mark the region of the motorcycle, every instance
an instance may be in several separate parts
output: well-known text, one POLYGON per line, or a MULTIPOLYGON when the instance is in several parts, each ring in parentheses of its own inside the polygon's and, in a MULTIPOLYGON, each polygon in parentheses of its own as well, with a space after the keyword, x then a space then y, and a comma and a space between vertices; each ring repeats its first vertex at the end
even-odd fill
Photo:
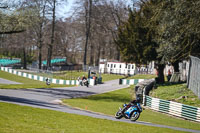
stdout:
POLYGON ((83 85, 84 85, 88 87, 89 85, 89 83, 87 79, 85 79, 82 81, 83 85))
POLYGON ((50 81, 49 78, 46 78, 46 85, 50 85, 50 81))
POLYGON ((135 103, 137 104, 123 104, 123 108, 120 108, 119 106, 119 111, 115 114, 115 118, 117 119, 121 119, 123 117, 127 118, 125 119, 130 119, 131 121, 135 121, 139 118, 141 111, 142 113, 142 108, 139 102, 135 103))

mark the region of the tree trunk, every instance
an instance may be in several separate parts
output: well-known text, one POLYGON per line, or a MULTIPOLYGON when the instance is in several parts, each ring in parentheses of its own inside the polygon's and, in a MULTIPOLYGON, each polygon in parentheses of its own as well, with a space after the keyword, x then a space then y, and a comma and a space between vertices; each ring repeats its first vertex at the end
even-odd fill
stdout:
POLYGON ((89 62, 90 66, 92 66, 94 65, 94 48, 91 42, 90 47, 90 51, 91 49, 90 54, 90 64, 89 62))
POLYGON ((52 11, 53 13, 52 28, 51 40, 51 44, 48 45, 48 50, 47 65, 47 69, 50 68, 51 68, 51 63, 52 51, 54 42, 54 38, 55 26, 55 12, 56 4, 56 0, 54 0, 53 3, 53 7, 52 11))
POLYGON ((42 49, 43 48, 39 47, 39 53, 38 57, 39 63, 39 69, 41 69, 42 63, 42 49))
POLYGON ((39 49, 38 54, 39 68, 40 69, 41 69, 42 61, 42 22, 40 25, 39 38, 39 44, 38 51, 39 49))
POLYGON ((95 66, 99 66, 100 55, 101 53, 101 47, 99 43, 98 52, 96 56, 95 66))
POLYGON ((26 54, 25 47, 23 47, 23 68, 26 69, 27 69, 27 65, 26 54))
POLYGON ((158 70, 157 68, 158 76, 158 82, 157 80, 158 83, 163 84, 165 82, 164 79, 164 71, 165 65, 163 64, 158 64, 158 70))
POLYGON ((86 31, 86 40, 84 50, 84 55, 83 62, 85 66, 87 63, 87 50, 88 42, 90 34, 91 20, 92 6, 92 0, 89 0, 89 3, 87 2, 85 3, 88 3, 85 8, 85 13, 86 13, 85 17, 86 31), (88 8, 89 7, 89 13, 88 11, 87 7, 88 8), (89 4, 89 6, 87 5, 89 4))
MULTIPOLYGON (((39 48, 38 46, 39 50, 38 56, 39 64, 39 69, 43 68, 42 67, 42 54, 43 40, 42 42, 43 34, 43 26, 45 15, 45 13, 46 5, 43 5, 42 14, 42 18, 40 18, 40 22, 39 25, 40 23, 39 30, 39 39, 38 37, 39 43, 39 48)), ((40 12, 39 13, 40 15, 40 12)))
POLYGON ((172 64, 174 68, 174 72, 179 72, 179 61, 177 61, 173 63, 172 64))
POLYGON ((117 51, 116 60, 120 61, 120 51, 117 45, 117 51))
POLYGON ((48 47, 48 51, 47 64, 47 71, 49 67, 50 69, 51 67, 51 63, 52 49, 52 45, 49 45, 48 47))

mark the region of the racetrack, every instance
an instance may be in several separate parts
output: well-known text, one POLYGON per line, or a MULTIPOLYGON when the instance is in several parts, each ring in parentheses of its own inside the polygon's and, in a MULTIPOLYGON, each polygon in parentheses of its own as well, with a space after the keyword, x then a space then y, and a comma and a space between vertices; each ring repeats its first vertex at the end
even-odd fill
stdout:
POLYGON ((113 80, 115 81, 110 81, 100 85, 95 86, 91 86, 88 88, 84 86, 70 87, 65 88, 61 88, 33 89, 23 89, 19 90, 3 89, 0 90, 0 101, 5 102, 11 103, 28 106, 53 110, 69 113, 88 116, 96 118, 105 119, 114 121, 118 121, 137 124, 152 126, 157 127, 168 128, 170 129, 182 131, 199 133, 200 131, 198 130, 194 130, 181 128, 162 125, 145 122, 138 121, 136 122, 132 122, 129 120, 124 119, 118 120, 113 117, 115 116, 109 116, 92 112, 77 109, 62 105, 58 103, 59 99, 68 98, 73 98, 86 96, 96 94, 102 93, 119 89, 127 87, 128 86, 122 85, 118 85, 118 80, 113 80))
POLYGON ((0 84, 23 84, 21 83, 20 83, 8 80, 0 78, 0 84))

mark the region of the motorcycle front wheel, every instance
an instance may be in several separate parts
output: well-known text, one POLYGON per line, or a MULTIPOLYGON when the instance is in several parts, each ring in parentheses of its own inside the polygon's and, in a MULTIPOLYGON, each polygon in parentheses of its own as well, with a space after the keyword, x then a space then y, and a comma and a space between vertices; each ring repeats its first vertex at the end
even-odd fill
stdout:
POLYGON ((131 121, 135 121, 139 118, 140 114, 139 112, 134 111, 131 116, 130 119, 131 121))
POLYGON ((123 116, 121 110, 119 110, 115 115, 116 120, 117 119, 121 119, 123 116))

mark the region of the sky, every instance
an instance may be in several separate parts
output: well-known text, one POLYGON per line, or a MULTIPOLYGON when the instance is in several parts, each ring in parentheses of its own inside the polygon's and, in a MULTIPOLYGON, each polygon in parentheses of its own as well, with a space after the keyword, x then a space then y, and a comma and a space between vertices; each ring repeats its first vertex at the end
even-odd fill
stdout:
MULTIPOLYGON (((77 0, 67 0, 67 3, 65 4, 59 5, 57 11, 58 14, 60 18, 65 18, 70 16, 71 14, 72 16, 72 12, 74 4, 74 2, 77 0)), ((127 0, 127 5, 131 4, 132 0, 127 0)))
POLYGON ((67 0, 67 3, 59 5, 57 9, 57 13, 59 17, 60 15, 60 18, 65 18, 70 16, 71 14, 72 16, 73 6, 75 6, 75 4, 74 4, 76 0, 67 0))
MULTIPOLYGON (((57 7, 56 12, 58 20, 60 18, 65 18, 70 16, 70 14, 71 16, 73 12, 72 11, 75 5, 76 4, 74 4, 76 0, 58 0, 58 2, 61 1, 66 1, 61 3, 63 4, 59 4, 57 7)), ((20 1, 25 1, 23 0, 9 0, 9 3, 15 3, 15 4, 20 1)), ((3 3, 8 3, 8 0, 0 0, 1 1, 0 4, 3 3)), ((132 0, 124 0, 127 1, 127 5, 129 4, 130 6, 131 1, 134 1, 132 0)), ((116 0, 106 0, 109 1, 118 1, 116 0)))

